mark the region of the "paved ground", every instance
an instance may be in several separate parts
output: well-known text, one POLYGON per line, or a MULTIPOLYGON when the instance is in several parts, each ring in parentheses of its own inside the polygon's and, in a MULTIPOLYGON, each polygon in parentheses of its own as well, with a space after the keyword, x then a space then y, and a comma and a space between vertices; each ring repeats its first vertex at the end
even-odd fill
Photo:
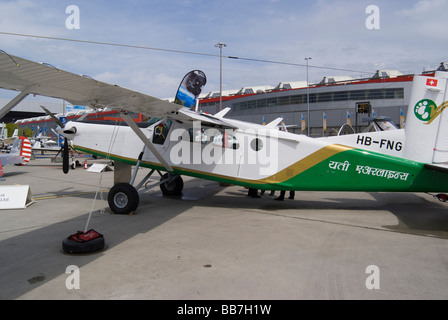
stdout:
POLYGON ((96 189, 107 190, 112 186, 113 172, 98 174, 79 168, 64 176, 60 165, 50 163, 49 159, 37 159, 26 167, 4 167, 6 181, 0 185, 28 184, 37 202, 25 209, 0 210, 0 299, 235 299, 448 299, 448 204, 440 202, 426 194, 297 192, 295 200, 275 201, 267 193, 260 199, 247 198, 247 190, 238 186, 223 187, 214 182, 185 178, 183 197, 164 198, 158 188, 142 195, 139 208, 134 216, 110 215, 106 201, 93 201, 96 189), (92 207, 94 211, 89 226, 105 235, 106 250, 88 255, 70 255, 62 252, 62 239, 84 228, 92 207), (65 284, 73 275, 65 272, 71 264, 79 267, 80 289, 68 289, 65 284), (368 289, 366 283, 380 288, 368 289), (105 206, 105 214, 98 211, 105 206))

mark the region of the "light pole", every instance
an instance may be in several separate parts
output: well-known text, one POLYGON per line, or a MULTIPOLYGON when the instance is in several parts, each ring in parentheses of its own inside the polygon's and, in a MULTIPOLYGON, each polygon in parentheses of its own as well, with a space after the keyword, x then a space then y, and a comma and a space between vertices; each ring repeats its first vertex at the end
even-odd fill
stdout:
POLYGON ((309 97, 309 89, 308 72, 309 60, 313 59, 310 57, 306 57, 305 60, 306 60, 307 70, 306 74, 307 74, 307 109, 307 113, 308 123, 307 130, 308 138, 310 135, 310 114, 309 97))
POLYGON ((224 43, 219 43, 214 45, 216 46, 214 47, 219 47, 220 49, 220 102, 219 109, 221 112, 222 108, 222 48, 228 46, 224 43))

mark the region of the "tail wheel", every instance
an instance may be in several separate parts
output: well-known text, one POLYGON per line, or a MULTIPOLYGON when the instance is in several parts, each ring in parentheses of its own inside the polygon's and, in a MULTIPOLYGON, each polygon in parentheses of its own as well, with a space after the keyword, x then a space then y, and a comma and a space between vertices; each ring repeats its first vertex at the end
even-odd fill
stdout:
POLYGON ((108 203, 110 208, 113 213, 120 214, 131 214, 137 209, 139 202, 139 196, 137 190, 131 185, 127 183, 119 183, 112 187, 108 195, 108 203))
MULTIPOLYGON (((173 176, 172 179, 164 183, 160 184, 160 187, 163 194, 172 196, 175 195, 180 195, 182 192, 184 186, 183 179, 179 176, 173 176)), ((161 178, 161 180, 163 180, 169 177, 169 174, 164 174, 161 178)))

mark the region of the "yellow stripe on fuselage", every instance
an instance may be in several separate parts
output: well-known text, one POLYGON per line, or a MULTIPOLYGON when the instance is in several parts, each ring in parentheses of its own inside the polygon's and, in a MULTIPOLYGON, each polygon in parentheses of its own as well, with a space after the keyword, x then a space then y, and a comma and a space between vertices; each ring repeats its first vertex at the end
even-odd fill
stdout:
POLYGON ((284 182, 298 175, 306 170, 339 153, 345 151, 353 149, 353 148, 341 145, 333 144, 322 148, 299 161, 293 164, 273 175, 269 177, 260 180, 261 183, 268 183, 272 184, 284 182))
MULTIPOLYGON (((345 151, 354 149, 354 148, 336 144, 331 144, 320 149, 271 176, 264 178, 255 180, 245 179, 216 174, 204 171, 194 170, 182 167, 173 166, 174 170, 183 174, 187 174, 190 173, 195 176, 203 176, 216 179, 213 180, 230 180, 240 184, 277 184, 282 183, 300 174, 310 168, 337 154, 345 151)), ((138 159, 128 158, 112 154, 107 156, 109 157, 126 162, 135 164, 138 159)), ((142 161, 142 165, 152 168, 161 169, 164 167, 159 163, 142 161)), ((98 154, 105 156, 106 155, 95 150, 76 146, 74 148, 87 153, 98 154)))

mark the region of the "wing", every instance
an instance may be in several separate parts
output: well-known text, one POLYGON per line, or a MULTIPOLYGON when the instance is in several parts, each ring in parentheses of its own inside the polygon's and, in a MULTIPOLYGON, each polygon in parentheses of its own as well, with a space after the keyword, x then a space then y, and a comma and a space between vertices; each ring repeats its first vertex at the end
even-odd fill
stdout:
POLYGON ((171 103, 167 101, 128 89, 98 81, 89 77, 78 75, 58 69, 52 66, 27 60, 19 57, 10 55, 0 50, 0 87, 11 90, 63 99, 75 105, 80 105, 98 108, 109 107, 113 109, 124 110, 142 114, 149 117, 168 117, 182 121, 199 121, 226 128, 236 128, 220 116, 216 117, 197 113, 178 104, 171 103))
POLYGON ((170 113, 176 113, 182 106, 147 95, 114 85, 101 82, 85 76, 78 75, 58 69, 52 66, 27 60, 16 56, 9 55, 0 50, 0 87, 11 90, 63 99, 75 105, 82 105, 94 108, 110 107, 116 109, 122 109, 154 117, 163 116, 170 113))

